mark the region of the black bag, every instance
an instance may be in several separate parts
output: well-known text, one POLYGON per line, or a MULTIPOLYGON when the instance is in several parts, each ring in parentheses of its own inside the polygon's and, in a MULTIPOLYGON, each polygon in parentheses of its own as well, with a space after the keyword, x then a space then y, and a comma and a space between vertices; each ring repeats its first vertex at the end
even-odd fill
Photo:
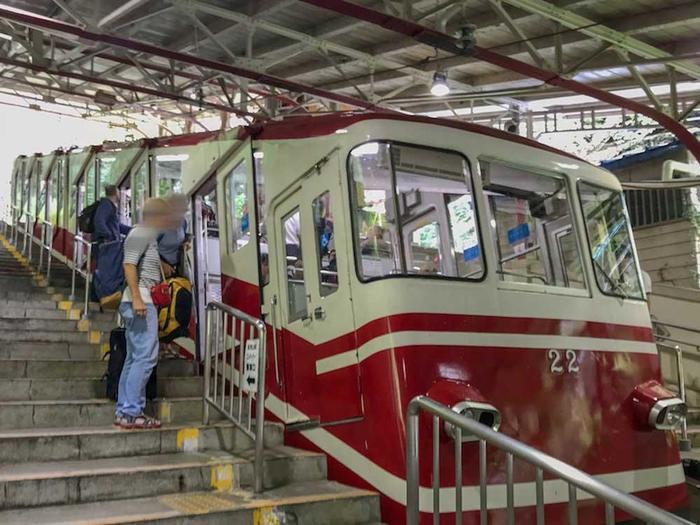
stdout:
POLYGON ((81 232, 90 234, 94 233, 94 220, 96 213, 98 207, 100 202, 98 201, 84 208, 81 212, 78 218, 78 227, 81 232))
MULTIPOLYGON (((118 387, 121 374, 127 354, 125 328, 121 327, 117 327, 110 332, 110 350, 104 357, 108 359, 107 370, 104 376, 106 383, 106 394, 108 398, 116 401, 118 396, 118 387)), ((156 370, 154 367, 146 387, 146 398, 153 401, 157 396, 157 377, 156 370)))

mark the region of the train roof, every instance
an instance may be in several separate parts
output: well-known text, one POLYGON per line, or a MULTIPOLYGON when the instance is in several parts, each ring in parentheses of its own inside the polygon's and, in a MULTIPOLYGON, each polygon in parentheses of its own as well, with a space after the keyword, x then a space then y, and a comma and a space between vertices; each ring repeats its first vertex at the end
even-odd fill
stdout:
MULTIPOLYGON (((340 129, 345 128, 357 123, 372 120, 392 120, 434 125, 465 131, 531 147, 584 162, 588 162, 572 154, 549 146, 531 139, 482 125, 446 119, 396 113, 365 113, 332 114, 319 116, 288 117, 283 120, 273 120, 255 123, 238 128, 238 138, 243 139, 251 137, 257 140, 277 140, 310 138, 329 135, 340 129)), ((147 139, 133 142, 134 144, 141 142, 153 148, 191 146, 215 139, 233 130, 208 131, 147 139)), ((92 147, 101 149, 100 145, 92 147)))

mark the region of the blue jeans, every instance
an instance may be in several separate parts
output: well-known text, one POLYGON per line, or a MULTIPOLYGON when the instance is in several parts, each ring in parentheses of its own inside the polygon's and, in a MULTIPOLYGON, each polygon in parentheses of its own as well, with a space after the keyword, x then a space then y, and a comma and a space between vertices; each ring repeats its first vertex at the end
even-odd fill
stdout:
POLYGON ((116 411, 116 416, 138 416, 143 414, 146 403, 145 389, 152 371, 157 363, 159 351, 158 326, 157 309, 151 304, 147 304, 147 312, 145 317, 136 316, 131 302, 125 302, 120 305, 119 310, 125 324, 126 332, 127 354, 120 378, 116 411))

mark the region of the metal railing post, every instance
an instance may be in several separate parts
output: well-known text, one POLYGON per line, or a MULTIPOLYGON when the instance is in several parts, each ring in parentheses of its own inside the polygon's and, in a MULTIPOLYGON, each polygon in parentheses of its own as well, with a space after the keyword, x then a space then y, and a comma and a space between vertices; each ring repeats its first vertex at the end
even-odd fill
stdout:
POLYGON ((49 240, 47 244, 48 259, 47 264, 46 279, 47 285, 50 280, 51 264, 52 260, 53 244, 54 232, 54 227, 52 223, 47 223, 49 227, 49 240))
MULTIPOLYGON (((686 403, 686 394, 682 348, 678 345, 674 346, 676 356, 679 390, 679 396, 684 403, 686 403)), ((679 448, 683 451, 689 451, 692 447, 690 439, 688 438, 687 423, 687 418, 684 416, 681 423, 681 438, 679 441, 679 448)))
POLYGON ((37 271, 40 272, 42 268, 43 264, 44 254, 45 236, 46 230, 46 221, 42 221, 40 227, 40 235, 41 237, 39 246, 40 246, 39 253, 40 251, 39 257, 39 261, 37 271))
POLYGON ((25 243, 26 245, 27 236, 29 237, 27 259, 28 262, 31 262, 32 256, 32 252, 34 233, 34 226, 35 220, 33 215, 26 213, 25 236, 25 243))
POLYGON ((418 451, 419 445, 419 407, 410 402, 407 414, 406 457, 406 468, 407 490, 406 499, 407 503, 406 510, 406 519, 407 525, 419 525, 419 455, 418 451))
POLYGON ((89 319, 89 298, 91 279, 92 246, 92 243, 87 243, 87 265, 85 271, 85 281, 84 304, 84 309, 82 319, 89 319))
POLYGON ((78 246, 77 235, 73 240, 72 268, 71 285, 71 293, 69 299, 73 302, 76 298, 75 292, 76 284, 77 259, 77 244, 78 246))
POLYGON ((264 322, 259 320, 256 324, 258 333, 259 345, 258 382, 256 396, 256 416, 255 441, 256 445, 255 456, 255 492, 258 493, 262 492, 264 487, 263 479, 264 463, 264 422, 265 400, 266 340, 266 326, 264 322))
POLYGON ((210 343, 211 339, 210 335, 212 323, 211 322, 211 310, 208 306, 205 311, 205 338, 203 342, 204 349, 203 364, 204 368, 203 403, 203 424, 208 425, 210 420, 209 413, 209 405, 208 398, 210 394, 211 371, 210 360, 211 353, 210 350, 210 343))

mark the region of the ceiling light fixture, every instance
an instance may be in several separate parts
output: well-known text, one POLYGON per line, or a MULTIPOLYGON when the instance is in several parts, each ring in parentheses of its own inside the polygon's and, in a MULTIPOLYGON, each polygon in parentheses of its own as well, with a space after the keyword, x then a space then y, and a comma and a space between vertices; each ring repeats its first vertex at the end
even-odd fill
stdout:
POLYGON ((432 95, 439 97, 445 96, 450 93, 450 89, 447 83, 447 76, 444 72, 435 71, 433 78, 433 82, 430 90, 432 95))
POLYGON ((13 37, 10 35, 5 33, 1 33, 0 31, 0 39, 11 41, 13 40, 13 37))

